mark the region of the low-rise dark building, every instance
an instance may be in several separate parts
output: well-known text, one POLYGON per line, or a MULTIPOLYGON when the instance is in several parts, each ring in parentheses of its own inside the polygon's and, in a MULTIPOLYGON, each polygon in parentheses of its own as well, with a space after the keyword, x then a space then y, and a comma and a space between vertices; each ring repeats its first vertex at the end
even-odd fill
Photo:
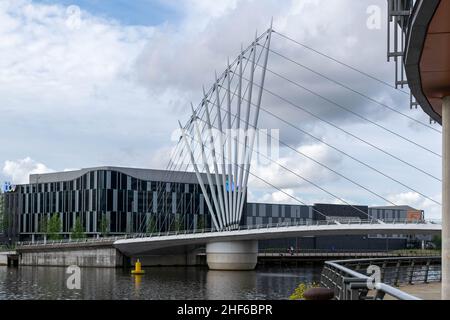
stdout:
POLYGON ((15 186, 14 191, 5 194, 5 214, 14 222, 5 233, 14 239, 32 239, 43 237, 46 221, 55 214, 59 216, 61 223, 61 234, 69 238, 77 218, 81 221, 85 233, 89 236, 95 236, 101 233, 107 233, 111 235, 162 231, 204 228, 210 226, 210 217, 207 213, 207 207, 194 173, 184 172, 173 172, 157 170, 111 167, 101 167, 67 172, 31 175, 29 184, 15 186), (101 230, 104 224, 107 230, 101 230))

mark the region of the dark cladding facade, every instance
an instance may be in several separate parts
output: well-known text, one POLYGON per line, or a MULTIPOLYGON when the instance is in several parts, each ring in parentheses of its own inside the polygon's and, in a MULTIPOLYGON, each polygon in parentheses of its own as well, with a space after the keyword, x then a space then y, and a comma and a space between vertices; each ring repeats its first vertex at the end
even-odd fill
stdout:
POLYGON ((156 170, 109 167, 102 167, 68 172, 36 175, 30 175, 30 184, 17 186, 14 192, 5 194, 5 212, 15 223, 8 232, 8 237, 26 239, 41 235, 45 219, 55 214, 59 214, 62 225, 62 234, 68 236, 72 231, 75 220, 79 218, 87 235, 96 235, 102 232, 102 222, 106 221, 108 234, 140 233, 161 231, 206 228, 211 224, 204 198, 194 174, 185 172, 171 172, 156 170))
POLYGON ((306 222, 313 220, 313 207, 304 205, 275 204, 257 203, 247 203, 247 207, 246 214, 243 218, 242 225, 262 225, 283 223, 306 222))

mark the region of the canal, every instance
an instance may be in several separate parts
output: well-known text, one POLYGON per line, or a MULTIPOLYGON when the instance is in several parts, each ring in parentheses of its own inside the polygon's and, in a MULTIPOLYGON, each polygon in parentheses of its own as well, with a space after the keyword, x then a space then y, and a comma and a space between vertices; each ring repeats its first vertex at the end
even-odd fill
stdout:
POLYGON ((81 289, 67 289, 67 280, 70 275, 66 273, 66 268, 58 267, 24 267, 14 268, 0 267, 0 300, 11 299, 23 300, 28 299, 80 299, 117 300, 166 299, 228 299, 232 300, 245 299, 287 299, 297 286, 303 282, 319 282, 322 267, 320 264, 293 267, 259 267, 254 271, 238 272, 211 271, 204 267, 163 267, 145 268, 146 273, 142 276, 131 276, 129 269, 81 268, 81 289))

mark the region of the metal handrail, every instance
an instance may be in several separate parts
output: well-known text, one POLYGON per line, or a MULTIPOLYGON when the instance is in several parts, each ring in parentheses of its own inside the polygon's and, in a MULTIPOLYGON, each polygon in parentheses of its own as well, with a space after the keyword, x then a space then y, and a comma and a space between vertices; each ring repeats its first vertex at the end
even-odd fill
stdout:
MULTIPOLYGON (((431 250, 423 249, 411 250, 405 249, 399 250, 377 249, 340 249, 342 248, 334 249, 306 249, 292 248, 294 249, 286 248, 265 248, 263 249, 259 249, 258 253, 262 256, 267 255, 267 256, 280 255, 286 256, 293 255, 321 254, 325 254, 331 256, 335 256, 340 254, 345 255, 345 254, 352 255, 359 255, 366 254, 372 258, 371 261, 375 261, 379 260, 386 261, 389 256, 396 260, 400 260, 403 257, 409 257, 413 254, 423 258, 434 257, 441 252, 438 250, 431 250), (379 258, 373 258, 375 257, 381 257, 379 258)), ((352 261, 358 261, 358 259, 356 258, 351 260, 352 261)), ((366 259, 360 259, 363 261, 366 259)), ((350 260, 344 260, 349 262, 350 260)))
MULTIPOLYGON (((322 272, 322 277, 321 282, 324 286, 334 290, 337 299, 367 299, 367 294, 369 290, 367 284, 368 280, 372 280, 370 277, 355 270, 350 268, 349 264, 358 268, 364 265, 371 265, 379 262, 383 262, 383 266, 390 262, 396 262, 396 273, 398 277, 402 261, 408 261, 410 269, 406 268, 409 273, 409 284, 412 281, 414 273, 414 265, 420 262, 427 262, 422 266, 426 267, 423 283, 430 281, 428 274, 430 270, 431 261, 437 261, 441 259, 438 255, 431 257, 415 257, 383 258, 359 259, 327 261, 322 272)), ((382 282, 373 284, 376 291, 375 299, 382 299, 386 294, 395 298, 402 300, 421 300, 420 298, 406 293, 385 283, 382 282)))
MULTIPOLYGON (((328 220, 306 221, 294 221, 266 224, 250 225, 246 226, 246 230, 258 230, 266 228, 284 228, 300 226, 323 226, 332 224, 335 225, 372 224, 396 224, 400 223, 407 224, 422 224, 435 223, 427 220, 410 220, 406 219, 402 220, 387 219, 383 220, 377 219, 368 219, 364 220, 360 219, 348 219, 341 219, 336 221, 328 220)), ((218 230, 211 228, 204 228, 204 229, 169 231, 165 232, 132 234, 120 236, 95 238, 88 238, 84 239, 84 242, 94 243, 119 240, 120 239, 131 239, 153 237, 170 236, 177 235, 181 233, 186 234, 215 233, 228 232, 225 230, 218 230)), ((80 239, 64 239, 60 240, 47 240, 18 242, 18 246, 29 246, 48 245, 72 243, 76 243, 80 241, 80 239)), ((230 231, 237 231, 241 230, 241 226, 238 226, 238 228, 230 231)))

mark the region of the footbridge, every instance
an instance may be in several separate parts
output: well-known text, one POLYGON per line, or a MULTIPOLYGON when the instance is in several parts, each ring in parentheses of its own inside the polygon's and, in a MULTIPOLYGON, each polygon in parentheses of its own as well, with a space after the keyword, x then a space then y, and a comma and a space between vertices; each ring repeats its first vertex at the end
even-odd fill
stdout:
POLYGON ((208 267, 214 270, 251 270, 256 267, 258 255, 258 240, 298 237, 336 235, 371 235, 376 234, 431 235, 440 234, 442 227, 440 223, 434 221, 362 220, 350 220, 330 221, 322 220, 317 221, 273 224, 249 226, 240 226, 235 229, 226 230, 208 229, 135 234, 121 236, 81 239, 66 239, 50 241, 21 242, 17 244, 17 251, 21 257, 21 263, 25 265, 69 265, 113 267, 125 265, 126 257, 135 259, 147 257, 154 257, 157 265, 174 263, 178 264, 180 260, 172 261, 174 256, 184 260, 195 259, 196 254, 205 247, 208 267))
POLYGON ((127 256, 138 256, 154 251, 164 252, 164 249, 169 250, 173 248, 185 246, 206 245, 207 262, 210 269, 221 270, 249 270, 254 269, 257 263, 258 245, 258 240, 275 239, 295 237, 332 235, 389 234, 440 234, 442 225, 428 221, 392 221, 386 222, 379 220, 363 221, 349 220, 347 221, 321 221, 313 223, 303 223, 253 226, 249 227, 240 227, 235 230, 223 230, 219 231, 207 230, 159 233, 150 235, 134 235, 133 238, 119 239, 113 243, 114 247, 127 256))

